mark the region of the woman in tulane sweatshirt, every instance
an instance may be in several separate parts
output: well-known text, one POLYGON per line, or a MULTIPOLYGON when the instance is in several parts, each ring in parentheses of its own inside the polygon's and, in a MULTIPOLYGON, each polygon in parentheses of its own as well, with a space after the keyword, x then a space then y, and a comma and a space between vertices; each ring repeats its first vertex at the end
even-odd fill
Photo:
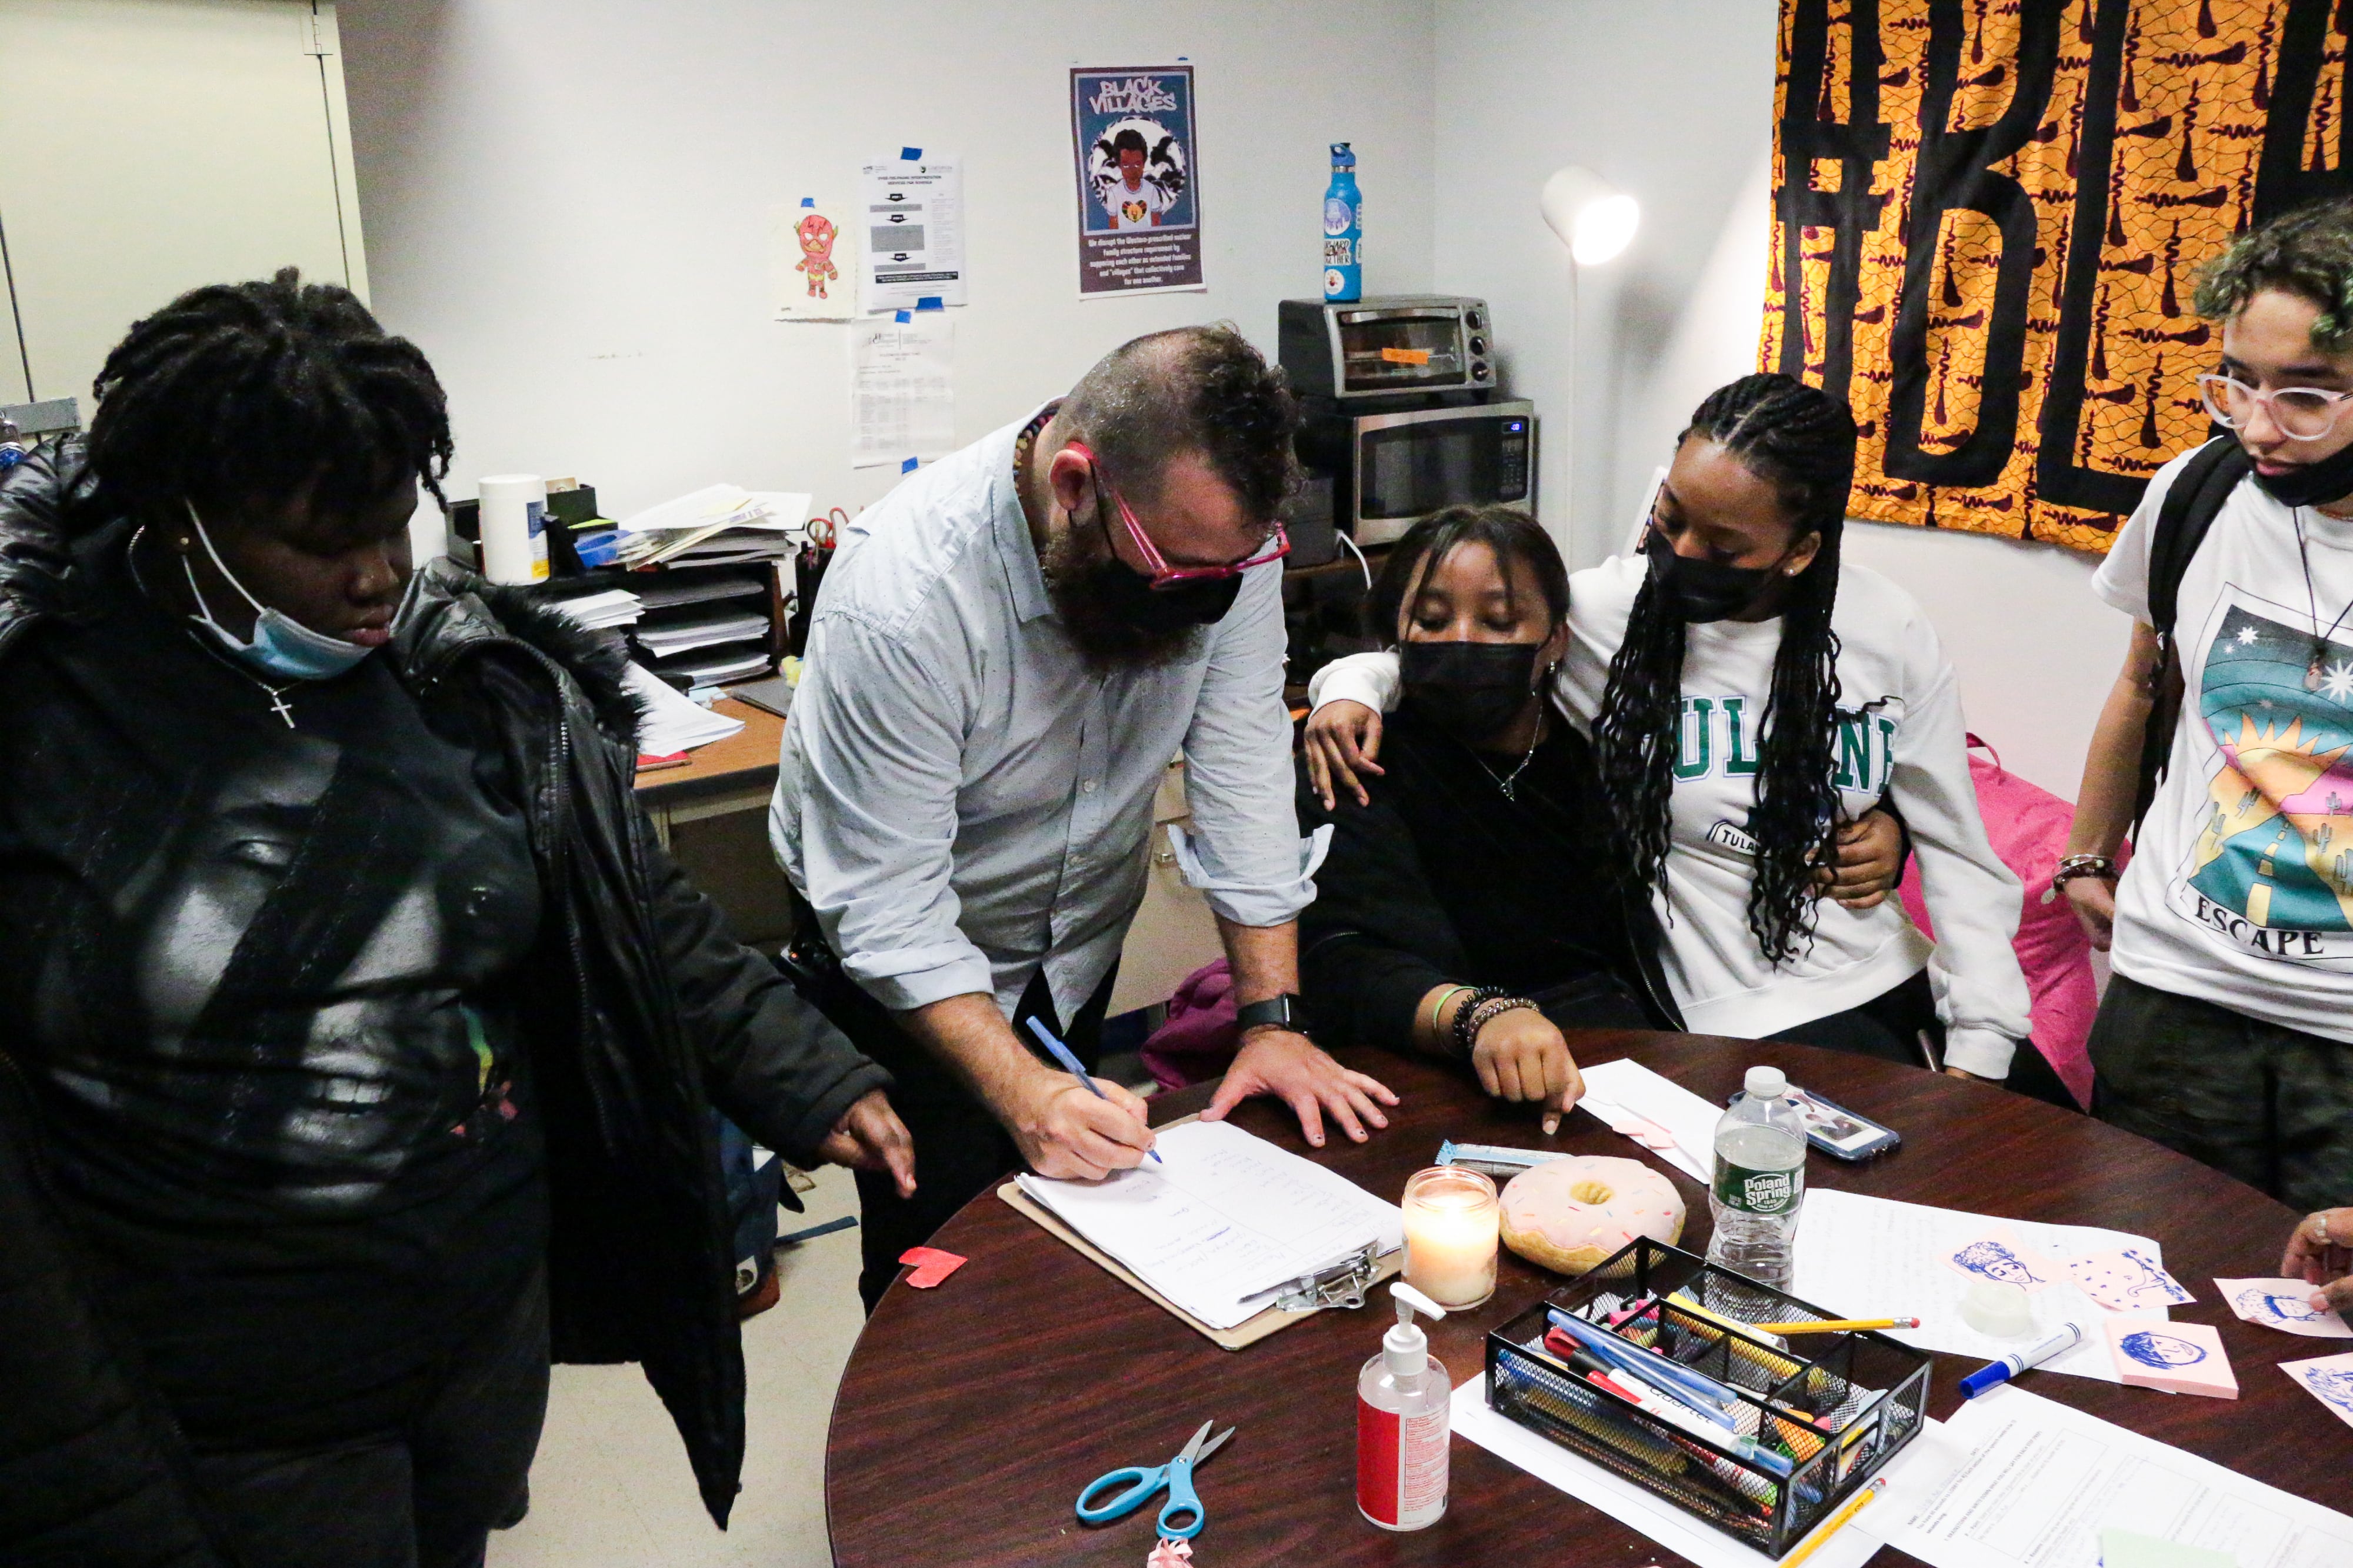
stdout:
MULTIPOLYGON (((1757 374, 1719 389, 1700 405, 1658 491, 1640 556, 1614 558, 1572 577, 1568 642, 1553 693, 1569 721, 1591 736, 1611 827, 1606 841, 1613 877, 1649 894, 1666 922, 1666 974, 1687 1026, 1695 1033, 1795 1040, 1916 1064, 1920 1034, 1941 1039, 1945 1069, 2051 1098, 2065 1092, 2036 1052, 2013 1053, 2029 1030, 2029 994, 2010 944, 2020 915, 2021 885, 1992 853, 1977 810, 1954 675, 1922 611, 1904 591, 1869 569, 1841 563, 1840 542, 1853 461, 1855 426, 1845 404, 1785 375, 1757 374), (1939 941, 1932 944, 1889 899, 1862 909, 1817 898, 1816 875, 1841 826, 1888 800, 1907 824, 1939 941)), ((1342 660, 1317 675, 1308 733, 1309 773, 1328 798, 1333 779, 1364 797, 1359 773, 1376 773, 1381 712, 1397 700, 1397 655, 1374 652, 1342 660)))

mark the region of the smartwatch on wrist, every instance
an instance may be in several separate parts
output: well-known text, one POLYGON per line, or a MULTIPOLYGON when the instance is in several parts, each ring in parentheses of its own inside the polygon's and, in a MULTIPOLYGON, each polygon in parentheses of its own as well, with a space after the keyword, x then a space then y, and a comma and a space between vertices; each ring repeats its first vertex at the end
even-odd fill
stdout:
POLYGON ((1309 1026, 1302 998, 1295 993, 1285 993, 1276 996, 1240 1006, 1236 1014, 1239 1029, 1243 1033, 1255 1028, 1271 1026, 1295 1032, 1304 1033, 1309 1026))

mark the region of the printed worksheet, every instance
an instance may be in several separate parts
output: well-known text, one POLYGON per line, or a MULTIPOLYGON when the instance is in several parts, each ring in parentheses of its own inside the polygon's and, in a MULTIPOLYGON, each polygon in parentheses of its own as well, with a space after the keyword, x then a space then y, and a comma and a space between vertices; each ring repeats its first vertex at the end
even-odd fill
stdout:
MULTIPOLYGON (((2041 1369, 2119 1383, 2104 1324, 2109 1316, 2063 1268, 2068 1260, 2132 1249, 2162 1265, 2159 1246, 2147 1237, 2094 1227, 2039 1224, 1875 1198, 1831 1189, 1810 1188, 1806 1195, 1799 1224, 1791 1294, 1842 1317, 1919 1317, 1920 1329, 1883 1331, 1917 1348, 1993 1360, 2041 1340, 2071 1321, 2084 1330, 2084 1341, 2041 1369), (1959 1308, 1975 1269, 1983 1278, 2019 1283, 2029 1290, 2034 1332, 2016 1339, 1998 1339, 1980 1333, 1964 1321, 1959 1308)), ((2168 1315, 2164 1305, 2135 1308, 2136 1318, 2162 1319, 2168 1315)))
POLYGON ((1163 1130, 1155 1144, 1163 1161, 1116 1173, 1099 1182, 1051 1180, 1027 1173, 1017 1178, 1022 1190, 1178 1307, 1214 1330, 1230 1329, 1271 1304, 1266 1289, 1340 1261, 1372 1241, 1384 1255, 1404 1245, 1401 1209, 1331 1171, 1225 1122, 1192 1121, 1163 1130))
POLYGON ((865 311, 961 306, 967 302, 962 165, 955 156, 905 147, 899 157, 874 156, 862 166, 860 184, 861 301, 865 311))
POLYGON ((937 311, 906 312, 907 319, 855 322, 850 331, 852 363, 852 467, 902 465, 910 458, 928 462, 955 449, 954 399, 954 324, 937 311))
POLYGON ((2229 1552, 2241 1568, 2341 1568, 2353 1562, 2353 1520, 2179 1449, 2017 1388, 2005 1386, 1965 1404, 1936 1436, 1960 1457, 1949 1478, 1886 1537, 1887 1543, 1939 1568, 2095 1568, 2101 1560, 2099 1532, 2114 1526, 2179 1544, 2229 1552))

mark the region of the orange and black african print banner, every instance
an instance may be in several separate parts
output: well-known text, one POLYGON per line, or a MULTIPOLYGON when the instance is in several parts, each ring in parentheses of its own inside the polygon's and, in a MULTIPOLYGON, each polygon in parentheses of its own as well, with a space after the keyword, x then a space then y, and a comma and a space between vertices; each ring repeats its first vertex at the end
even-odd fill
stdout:
POLYGON ((1781 0, 1773 247, 1760 362, 1849 396, 1862 431, 1852 514, 1879 521, 1972 530, 2105 552, 2158 467, 2210 434, 2194 378, 2216 364, 2219 336, 2191 307, 2195 268, 2253 223, 2320 198, 2351 195, 2347 68, 2353 0, 1781 0))

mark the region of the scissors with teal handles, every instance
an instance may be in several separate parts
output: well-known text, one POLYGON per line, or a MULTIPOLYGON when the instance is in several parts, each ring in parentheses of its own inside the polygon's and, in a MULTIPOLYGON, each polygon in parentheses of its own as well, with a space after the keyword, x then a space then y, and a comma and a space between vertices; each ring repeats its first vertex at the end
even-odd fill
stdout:
POLYGON ((1088 1524, 1105 1523, 1129 1515, 1165 1485, 1170 1494, 1157 1519, 1162 1537, 1188 1540, 1199 1531, 1207 1518, 1190 1477, 1194 1467, 1209 1457, 1235 1433, 1231 1426, 1213 1439, 1208 1437, 1215 1421, 1204 1422, 1183 1449, 1166 1464, 1158 1467, 1130 1466, 1113 1469, 1092 1481, 1079 1495, 1076 1505, 1077 1518, 1088 1524), (1133 1483, 1107 1501, 1091 1504, 1092 1498, 1124 1482, 1133 1483))

